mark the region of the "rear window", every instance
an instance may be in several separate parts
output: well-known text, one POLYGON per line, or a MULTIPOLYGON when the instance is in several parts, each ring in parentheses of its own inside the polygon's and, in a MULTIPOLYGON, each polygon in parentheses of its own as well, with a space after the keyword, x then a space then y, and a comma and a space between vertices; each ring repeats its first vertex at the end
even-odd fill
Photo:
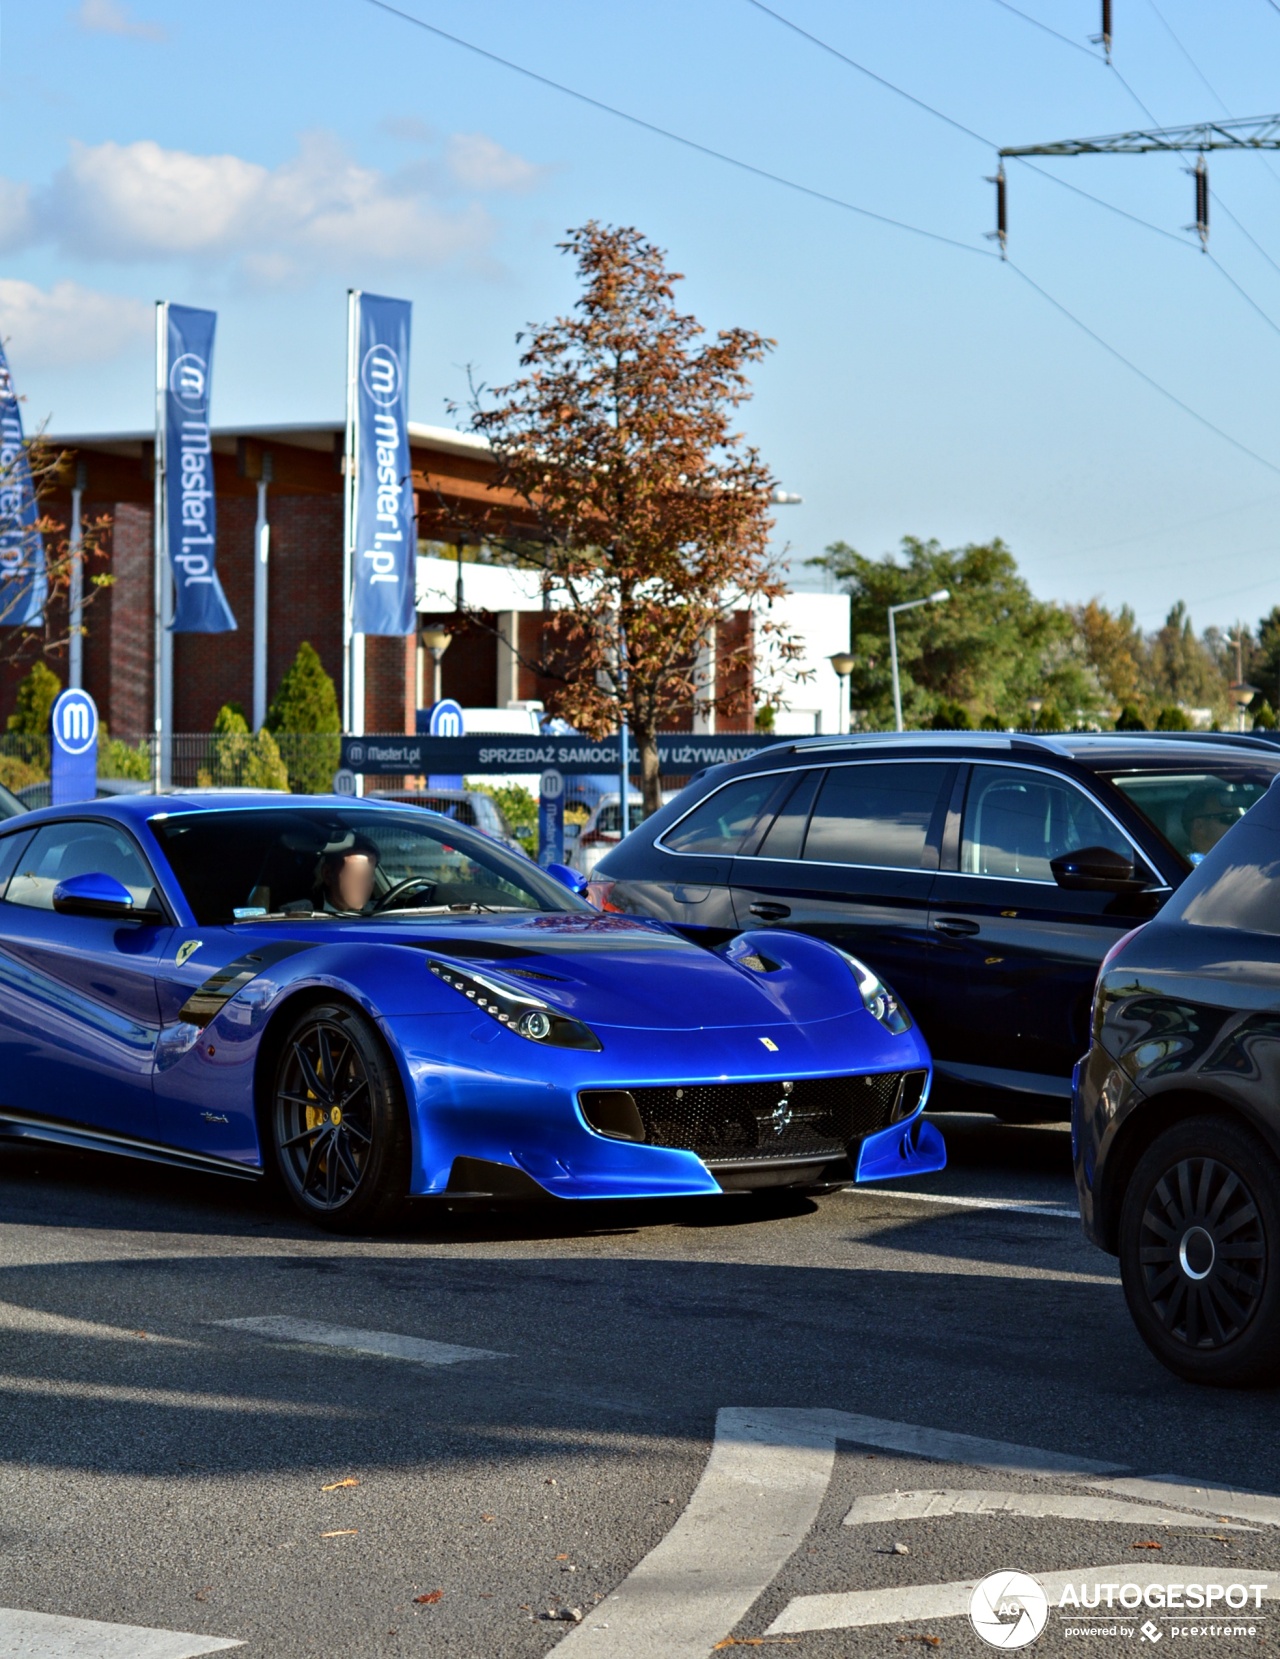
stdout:
POLYGON ((1189 925, 1280 936, 1280 831, 1251 821, 1241 825, 1203 869, 1192 874, 1162 914, 1162 920, 1181 921, 1189 925))
POLYGON ((1112 773, 1107 778, 1183 858, 1195 866, 1265 793, 1276 775, 1275 769, 1248 763, 1164 772, 1112 773))
POLYGON ((728 784, 709 795, 662 837, 660 845, 676 853, 731 854, 738 850, 779 786, 779 774, 773 773, 744 778, 728 784))
POLYGON ((943 785, 954 774, 950 766, 933 763, 901 763, 893 764, 857 764, 833 768, 826 776, 811 815, 803 852, 804 861, 911 869, 923 868, 926 843, 943 785))

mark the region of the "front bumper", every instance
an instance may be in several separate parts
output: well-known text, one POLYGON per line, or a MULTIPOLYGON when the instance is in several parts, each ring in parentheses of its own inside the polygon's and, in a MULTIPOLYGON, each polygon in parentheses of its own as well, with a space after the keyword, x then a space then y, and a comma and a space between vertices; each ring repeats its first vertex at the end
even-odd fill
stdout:
POLYGON ((736 1159, 732 1169, 710 1166, 693 1150, 614 1138, 590 1127, 577 1100, 581 1090, 622 1090, 644 1086, 767 1082, 932 1068, 918 1031, 892 1036, 866 1016, 745 1033, 737 1028, 660 1033, 609 1028, 601 1054, 536 1047, 490 1020, 470 1015, 402 1018, 385 1023, 415 1109, 411 1117, 416 1152, 412 1193, 424 1196, 549 1196, 583 1199, 701 1196, 762 1184, 837 1184, 883 1180, 936 1171, 946 1165, 943 1138, 922 1116, 928 1088, 913 1115, 850 1141, 836 1171, 830 1157, 775 1160, 771 1179, 753 1180, 772 1161, 768 1157, 736 1159), (774 1046, 755 1063, 754 1051, 766 1036, 774 1046))

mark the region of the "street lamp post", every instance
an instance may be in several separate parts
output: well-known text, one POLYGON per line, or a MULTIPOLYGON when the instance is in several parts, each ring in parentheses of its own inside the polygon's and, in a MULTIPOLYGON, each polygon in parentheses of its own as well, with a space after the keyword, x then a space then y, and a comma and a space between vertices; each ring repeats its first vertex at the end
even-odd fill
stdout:
POLYGON ((891 660, 892 685, 896 730, 900 732, 904 730, 902 710, 896 632, 896 614, 929 604, 947 602, 951 597, 949 589, 941 589, 923 598, 888 607, 888 625, 891 660))
POLYGON ((451 641, 451 636, 448 631, 440 627, 433 627, 422 630, 421 643, 432 657, 432 685, 431 700, 432 704, 439 702, 441 695, 441 660, 451 641))
POLYGON ((849 690, 850 678, 855 662, 853 655, 847 652, 838 652, 830 655, 829 660, 838 677, 840 686, 840 701, 839 730, 842 735, 851 729, 849 714, 850 700, 849 690))

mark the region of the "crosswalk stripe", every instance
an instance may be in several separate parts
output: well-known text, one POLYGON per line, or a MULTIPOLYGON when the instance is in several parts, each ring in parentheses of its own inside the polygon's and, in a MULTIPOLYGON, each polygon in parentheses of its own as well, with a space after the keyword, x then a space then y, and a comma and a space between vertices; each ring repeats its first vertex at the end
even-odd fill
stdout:
MULTIPOLYGON (((846 1526, 928 1519, 957 1515, 1007 1515, 1028 1518, 1050 1518, 1154 1526, 1186 1522, 1202 1528, 1208 1524, 1205 1516, 1174 1508, 1161 1508, 1122 1499, 1098 1497, 1089 1494, 1027 1493, 988 1489, 938 1489, 877 1494, 856 1499, 843 1521, 846 1526)), ((1214 1522, 1228 1530, 1257 1531, 1256 1527, 1229 1522, 1214 1522)))
POLYGON ((268 1315, 214 1322, 222 1328, 238 1330, 275 1340, 337 1348, 360 1354, 405 1360, 422 1365, 440 1366, 480 1359, 502 1359, 510 1356, 500 1352, 445 1343, 398 1333, 351 1328, 283 1315, 268 1315))
POLYGON ((19 1609, 0 1608, 0 1656, 4 1659, 189 1659, 245 1645, 241 1640, 60 1616, 19 1609))
MULTIPOLYGON (((769 1636, 892 1624, 927 1622, 966 1615, 974 1589, 981 1579, 832 1594, 803 1596, 793 1599, 764 1633, 769 1636)), ((1275 1600, 1279 1587, 1258 1570, 1232 1566, 1224 1576, 1223 1562, 1210 1566, 1170 1566, 1138 1569, 1131 1563, 1034 1574, 1053 1606, 1069 1586, 1108 1584, 1136 1586, 1142 1591, 1175 1583, 1224 1585, 1224 1581, 1263 1584, 1262 1599, 1275 1600)), ((1240 1611, 1227 1612, 1220 1603, 1213 1616, 1240 1619, 1240 1611)), ((1134 1616, 1139 1609, 1114 1608, 1134 1616)), ((1202 1619, 1202 1613, 1187 1616, 1202 1619)))
POLYGON ((1214 1517, 1223 1516, 1267 1526, 1280 1526, 1280 1496, 1238 1488, 1196 1485, 1177 1475, 1161 1475, 1144 1478, 1092 1481, 1090 1485, 1136 1499, 1147 1499, 1197 1510, 1214 1517))

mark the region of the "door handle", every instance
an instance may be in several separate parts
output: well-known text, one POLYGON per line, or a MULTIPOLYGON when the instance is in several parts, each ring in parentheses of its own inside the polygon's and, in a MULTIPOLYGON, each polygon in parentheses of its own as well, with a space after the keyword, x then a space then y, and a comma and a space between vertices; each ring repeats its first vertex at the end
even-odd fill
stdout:
POLYGON ((790 907, 784 904, 773 902, 755 902, 748 907, 751 914, 765 920, 778 920, 790 917, 790 907))
POLYGON ((968 919, 956 917, 938 917, 931 923, 934 930, 950 937, 956 937, 976 935, 980 931, 978 923, 968 919))

